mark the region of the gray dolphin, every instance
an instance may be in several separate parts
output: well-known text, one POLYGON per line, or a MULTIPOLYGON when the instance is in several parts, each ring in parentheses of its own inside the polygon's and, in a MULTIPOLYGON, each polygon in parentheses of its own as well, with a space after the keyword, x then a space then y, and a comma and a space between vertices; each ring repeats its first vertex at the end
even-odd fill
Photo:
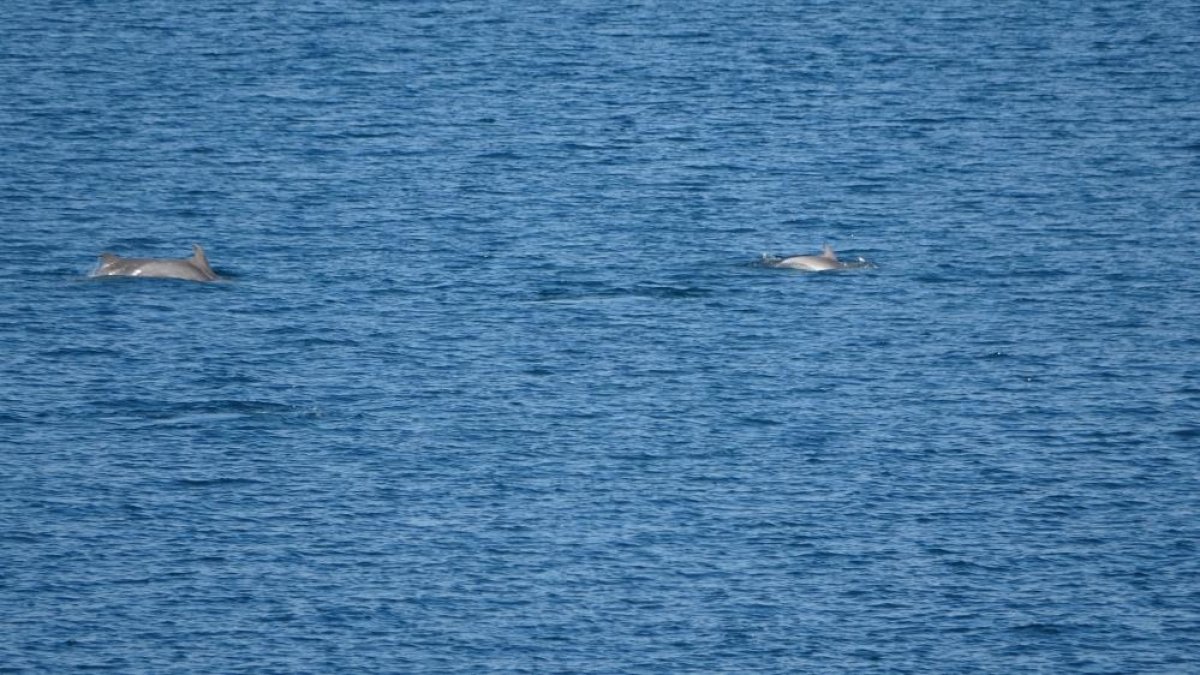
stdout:
POLYGON ((178 279, 206 282, 221 279, 210 266, 203 249, 199 244, 193 244, 193 255, 188 258, 179 259, 159 258, 124 258, 112 253, 105 252, 100 254, 100 265, 91 273, 92 277, 105 276, 123 276, 178 279))

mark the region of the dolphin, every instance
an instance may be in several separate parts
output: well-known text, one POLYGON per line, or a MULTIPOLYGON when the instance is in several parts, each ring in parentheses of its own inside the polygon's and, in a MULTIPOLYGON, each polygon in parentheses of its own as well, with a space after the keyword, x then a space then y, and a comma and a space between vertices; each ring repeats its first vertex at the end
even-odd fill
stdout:
POLYGON ((861 258, 856 261, 847 262, 839 260, 831 245, 825 242, 820 255, 799 255, 780 258, 763 254, 763 263, 771 267, 786 268, 815 272, 868 267, 871 265, 861 258))
POLYGON ((100 265, 91 273, 92 277, 109 276, 123 276, 178 279, 205 282, 221 279, 212 269, 200 244, 192 244, 193 256, 181 259, 159 258, 123 258, 113 253, 105 252, 100 254, 100 265))

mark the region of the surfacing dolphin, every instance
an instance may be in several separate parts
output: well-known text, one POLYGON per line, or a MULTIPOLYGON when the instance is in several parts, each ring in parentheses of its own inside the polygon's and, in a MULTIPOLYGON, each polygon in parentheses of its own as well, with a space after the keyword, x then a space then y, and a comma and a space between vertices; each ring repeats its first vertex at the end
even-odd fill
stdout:
POLYGON ((799 255, 780 258, 763 254, 762 263, 770 267, 787 268, 814 272, 871 267, 870 263, 861 258, 855 261, 843 261, 839 259, 830 244, 825 243, 820 255, 799 255))
POLYGON ((92 277, 109 276, 121 276, 176 279, 205 282, 221 279, 210 266, 203 248, 198 244, 193 244, 193 255, 188 258, 177 259, 163 258, 124 258, 112 253, 106 252, 100 254, 100 265, 91 273, 92 277))

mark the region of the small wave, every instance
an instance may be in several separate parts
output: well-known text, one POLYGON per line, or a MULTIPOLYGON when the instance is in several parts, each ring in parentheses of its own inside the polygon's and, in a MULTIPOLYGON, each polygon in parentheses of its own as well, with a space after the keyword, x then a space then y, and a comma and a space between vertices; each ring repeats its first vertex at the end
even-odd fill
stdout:
POLYGON ((168 402, 143 399, 119 399, 98 404, 115 412, 126 410, 145 414, 157 412, 161 416, 173 416, 184 413, 199 414, 216 414, 229 412, 251 414, 261 414, 290 412, 294 409, 291 405, 259 400, 221 399, 184 402, 168 402))
POLYGON ((96 356, 102 356, 107 357, 118 356, 122 353, 115 349, 99 347, 58 347, 42 353, 42 356, 48 358, 70 358, 96 356))
POLYGON ((132 421, 145 428, 174 427, 196 427, 253 418, 271 417, 275 418, 306 414, 303 410, 295 406, 267 401, 234 399, 186 402, 168 402, 139 399, 119 399, 110 401, 98 401, 93 404, 102 411, 104 416, 117 420, 132 421))
POLYGON ((705 288, 690 286, 678 286, 659 284, 640 284, 629 287, 616 287, 594 291, 579 291, 567 289, 559 290, 546 290, 538 292, 535 299, 540 302, 581 302, 647 298, 670 299, 687 299, 709 297, 713 292, 705 288))
POLYGON ((781 421, 762 417, 747 416, 739 417, 737 421, 744 425, 760 427, 767 426, 779 426, 783 424, 781 421))
POLYGON ((1057 624, 1036 622, 1017 626, 1015 626, 1011 629, 1013 632, 1029 634, 1040 636, 1052 636, 1059 635, 1065 632, 1069 627, 1057 624))
POLYGON ((33 533, 17 532, 11 532, 7 533, 0 533, 0 542, 16 544, 33 544, 40 543, 48 539, 50 536, 33 533))
POLYGON ((240 487, 252 485, 264 484, 266 482, 260 480, 245 478, 232 478, 220 477, 218 478, 183 478, 174 480, 173 483, 178 486, 187 488, 240 487))
POLYGON ((324 337, 304 337, 290 341, 291 345, 306 347, 335 347, 339 346, 356 347, 362 346, 359 341, 351 339, 344 339, 324 337))

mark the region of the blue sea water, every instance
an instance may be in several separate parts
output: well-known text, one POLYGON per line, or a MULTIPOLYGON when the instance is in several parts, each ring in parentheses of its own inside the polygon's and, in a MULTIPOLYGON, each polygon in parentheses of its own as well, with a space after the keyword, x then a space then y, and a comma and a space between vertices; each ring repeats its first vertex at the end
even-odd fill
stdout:
POLYGON ((1200 5, 1183 0, 868 2, 663 0, 502 3, 485 0, 87 1, 6 4, 0 43, 0 672, 1016 673, 1196 673, 1200 659, 1200 5), (87 278, 99 252, 180 258, 200 241, 225 283, 87 278), (757 265, 760 254, 814 253, 826 241, 875 268, 813 275, 757 265))

